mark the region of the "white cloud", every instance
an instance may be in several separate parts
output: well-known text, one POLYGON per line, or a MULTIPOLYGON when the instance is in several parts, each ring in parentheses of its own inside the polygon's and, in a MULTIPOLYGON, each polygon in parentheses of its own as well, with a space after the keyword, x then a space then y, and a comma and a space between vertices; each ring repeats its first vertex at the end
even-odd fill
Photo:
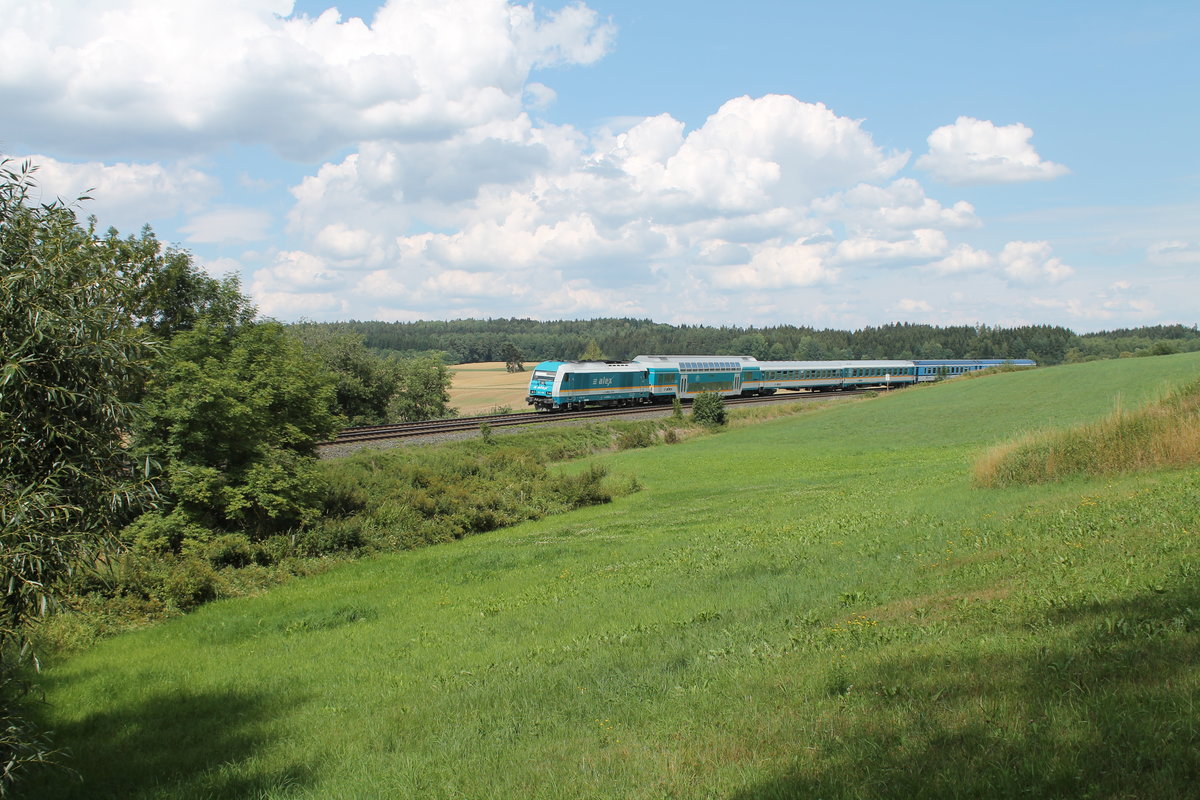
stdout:
POLYGON ((828 245, 810 245, 802 243, 767 246, 757 250, 748 263, 739 266, 714 268, 711 273, 713 283, 717 288, 735 290, 760 289, 779 289, 811 286, 836 280, 838 271, 829 267, 826 262, 829 249, 828 245))
MULTIPOLYGON (((676 313, 712 313, 755 301, 751 293, 831 285, 839 273, 832 260, 838 241, 825 220, 814 216, 808 204, 831 191, 858 190, 837 203, 845 214, 868 218, 872 179, 890 180, 908 156, 880 150, 858 121, 841 118, 825 107, 782 96, 732 99, 692 132, 667 114, 623 122, 623 130, 587 136, 568 126, 535 125, 525 113, 473 127, 435 142, 373 141, 336 163, 327 163, 295 187, 289 227, 325 276, 338 276, 355 306, 369 304, 401 319, 422 307, 428 316, 511 313, 514 307, 546 313, 650 313, 658 307, 633 298, 675 298, 676 313), (743 299, 733 305, 725 295, 732 291, 743 299)), ((965 203, 946 209, 925 197, 919 185, 909 179, 881 189, 890 204, 878 241, 861 235, 859 262, 905 263, 942 254, 948 245, 937 227, 958 228, 974 225, 973 210, 965 203)), ((309 271, 276 267, 259 271, 253 286, 273 295, 310 293, 321 286, 309 271)))
POLYGON ((313 241, 313 247, 321 256, 334 262, 347 264, 353 268, 372 268, 379 267, 386 261, 388 250, 380 236, 359 228, 348 227, 345 223, 337 222, 326 226, 317 233, 313 241))
POLYGON ((927 229, 915 229, 908 235, 891 239, 860 237, 844 240, 838 244, 832 260, 836 265, 847 265, 852 264, 870 266, 909 265, 926 263, 944 256, 949 247, 946 235, 941 230, 927 229))
POLYGON ((86 193, 91 198, 79 207, 85 215, 96 215, 102 227, 113 226, 128 234, 138 231, 148 219, 169 217, 179 213, 199 211, 220 189, 217 181, 194 167, 182 164, 167 165, 159 164, 120 163, 106 164, 95 162, 74 163, 62 161, 43 155, 24 156, 38 168, 34 175, 44 202, 59 198, 69 203, 86 193))
POLYGON ((260 241, 267 238, 267 230, 271 223, 271 216, 265 211, 249 208, 223 208, 194 216, 179 229, 187 235, 187 241, 194 243, 227 243, 260 241))
POLYGON ((870 233, 911 230, 915 228, 964 229, 976 228, 981 225, 972 204, 960 200, 949 208, 926 196, 923 187, 914 179, 902 178, 885 187, 868 184, 860 184, 845 192, 838 192, 813 202, 814 211, 823 217, 841 222, 857 232, 870 233))
POLYGON ((1075 270, 1052 255, 1051 245, 1044 241, 1034 242, 1014 241, 1006 244, 998 255, 963 244, 956 245, 939 260, 923 265, 925 271, 941 276, 977 274, 991 274, 1011 284, 1026 286, 1045 283, 1058 283, 1074 275, 1075 270))
POLYGON ((302 251, 287 251, 278 254, 274 264, 257 272, 249 289, 256 295, 278 295, 282 293, 329 293, 347 287, 347 278, 332 269, 320 258, 302 251))
MULTIPOLYGON (((326 164, 292 190, 297 201, 289 219, 293 231, 315 239, 332 226, 359 231, 382 244, 380 259, 390 261, 400 283, 448 270, 515 274, 528 269, 557 270, 572 279, 587 276, 594 287, 678 279, 690 264, 741 267, 719 272, 722 287, 768 284, 806 285, 834 274, 827 266, 810 264, 814 236, 829 236, 827 225, 811 217, 806 204, 828 191, 894 175, 908 157, 878 149, 859 122, 840 117, 825 107, 782 96, 729 100, 699 128, 685 135, 683 124, 666 114, 630 122, 622 133, 602 132, 590 140, 569 127, 535 126, 524 113, 505 123, 492 122, 434 143, 371 142, 338 163, 326 164)), ((950 227, 969 224, 973 212, 965 203, 948 210, 925 200, 919 186, 909 180, 893 187, 894 205, 914 204, 911 220, 932 220, 950 227)), ((891 231, 892 239, 925 243, 931 235, 891 231)), ((858 206, 868 203, 863 185, 858 206)), ((902 226, 897 213, 890 227, 902 226)))
POLYGON ((235 275, 240 273, 242 269, 242 264, 234 259, 226 258, 220 258, 208 260, 197 258, 196 262, 206 273, 215 278, 219 279, 231 274, 235 275))
POLYGON ((1152 264, 1160 266, 1193 265, 1200 265, 1200 244, 1179 240, 1168 240, 1154 243, 1147 248, 1147 260, 1152 264))
POLYGON ((1051 247, 1048 242, 1032 242, 1014 241, 1006 244, 998 257, 999 263, 1005 276, 1016 283, 1029 284, 1044 282, 1057 282, 1073 275, 1075 270, 1051 254, 1051 247))
POLYGON ((1005 183, 1052 179, 1068 173, 1069 169, 1063 165, 1042 160, 1030 142, 1034 131, 1021 123, 999 127, 989 121, 960 115, 954 124, 941 127, 932 132, 928 138, 929 152, 916 160, 916 166, 932 173, 937 180, 960 184, 1005 183))
POLYGON ((1088 297, 1046 297, 1034 296, 1029 299, 1029 305, 1034 308, 1061 312, 1075 319, 1089 321, 1125 320, 1132 325, 1145 323, 1160 312, 1154 302, 1144 297, 1126 296, 1124 289, 1118 289, 1115 293, 1097 292, 1088 297))
MULTIPOLYGON (((660 194, 682 193, 698 206, 742 213, 779 205, 794 207, 809 202, 827 191, 855 182, 888 179, 907 162, 908 153, 886 153, 875 145, 859 121, 837 116, 822 104, 803 103, 788 95, 770 95, 760 98, 740 97, 725 103, 705 124, 688 135, 676 152, 664 160, 651 157, 651 161, 661 163, 662 170, 642 171, 661 178, 661 184, 642 179, 643 188, 659 190, 660 194)), ((620 162, 620 153, 614 150, 613 159, 620 162)))
MULTIPOLYGON (((432 141, 495 119, 511 118, 520 109, 529 73, 540 66, 593 63, 610 49, 615 29, 581 3, 539 14, 534 7, 500 0, 389 0, 370 21, 343 18, 332 8, 314 18, 292 16, 289 0, 128 0, 103 4, 81 0, 0 0, 0 53, 0 101, 24 110, 6 120, 8 137, 43 141, 83 155, 209 149, 228 142, 264 143, 296 159, 375 138, 432 141)), ((542 103, 550 97, 534 88, 542 103)))
POLYGON ((907 298, 903 298, 896 303, 896 310, 906 314, 921 313, 930 313, 933 309, 931 304, 926 301, 907 298))
POLYGON ((976 249, 966 244, 959 244, 948 253, 945 258, 927 265, 928 270, 937 274, 946 275, 973 272, 979 272, 991 269, 995 266, 996 260, 991 254, 985 251, 976 249))
POLYGON ((543 84, 535 82, 531 82, 526 85, 525 90, 525 105, 531 109, 540 110, 546 109, 554 103, 557 98, 556 92, 549 87, 543 84))

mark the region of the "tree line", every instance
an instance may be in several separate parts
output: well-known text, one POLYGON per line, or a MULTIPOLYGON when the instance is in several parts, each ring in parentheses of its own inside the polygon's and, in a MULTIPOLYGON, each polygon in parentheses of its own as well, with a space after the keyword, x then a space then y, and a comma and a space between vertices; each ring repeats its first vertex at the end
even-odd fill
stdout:
POLYGON ((623 360, 642 354, 689 354, 750 355, 762 360, 936 359, 953 358, 1031 358, 1044 365, 1086 360, 1200 350, 1200 333, 1195 325, 1156 326, 1079 335, 1062 326, 1032 325, 1007 328, 982 325, 937 326, 909 323, 897 323, 848 331, 788 325, 760 327, 673 325, 638 319, 619 318, 567 321, 542 321, 512 318, 507 319, 401 322, 357 321, 319 324, 325 330, 362 336, 367 347, 382 353, 441 357, 447 363, 512 361, 514 351, 528 361, 579 359, 593 341, 606 359, 623 360))

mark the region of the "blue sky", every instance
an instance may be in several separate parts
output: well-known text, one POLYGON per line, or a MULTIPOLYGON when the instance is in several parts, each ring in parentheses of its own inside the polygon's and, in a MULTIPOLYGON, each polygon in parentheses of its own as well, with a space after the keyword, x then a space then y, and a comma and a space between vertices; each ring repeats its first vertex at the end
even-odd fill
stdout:
POLYGON ((546 319, 634 316, 672 322, 853 328, 886 322, 1060 324, 1082 331, 1165 323, 1197 324, 1200 283, 1200 91, 1200 7, 1193 3, 838 3, 591 0, 587 3, 442 0, 338 3, 279 0, 0 1, 6 25, 0 32, 0 152, 38 162, 45 192, 69 197, 93 189, 84 210, 128 233, 149 222, 161 240, 186 248, 214 275, 235 270, 263 313, 279 318, 403 320, 523 316, 546 319))

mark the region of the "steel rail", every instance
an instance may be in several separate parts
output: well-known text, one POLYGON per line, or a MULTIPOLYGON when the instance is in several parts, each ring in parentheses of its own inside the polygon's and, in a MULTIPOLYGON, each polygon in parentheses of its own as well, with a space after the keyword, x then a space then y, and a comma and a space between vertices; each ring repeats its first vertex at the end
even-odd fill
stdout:
MULTIPOLYGON (((607 418, 666 411, 670 406, 659 403, 626 407, 612 407, 565 412, 534 412, 449 418, 445 419, 353 428, 342 431, 334 440, 319 443, 320 447, 399 438, 407 438, 467 431, 478 431, 483 424, 496 428, 596 418, 607 418)), ((828 391, 789 392, 768 396, 726 398, 725 403, 730 406, 759 404, 785 401, 830 399, 860 394, 872 390, 864 388, 828 391)), ((691 400, 683 400, 689 406, 691 400)))

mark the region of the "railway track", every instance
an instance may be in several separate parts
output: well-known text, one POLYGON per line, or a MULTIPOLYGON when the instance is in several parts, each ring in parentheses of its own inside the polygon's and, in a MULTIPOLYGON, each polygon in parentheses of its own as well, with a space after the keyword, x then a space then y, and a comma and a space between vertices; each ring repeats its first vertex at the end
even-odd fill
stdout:
MULTIPOLYGON (((636 415, 669 410, 670 406, 658 404, 616 408, 605 408, 566 412, 531 412, 451 418, 439 420, 353 428, 342 431, 333 441, 319 443, 323 446, 342 445, 391 439, 410 438, 457 432, 478 431, 484 422, 491 428, 497 428, 575 420, 600 419, 636 415)), ((838 392, 790 392, 767 397, 729 398, 725 401, 727 406, 751 405, 764 403, 826 399, 860 394, 868 390, 847 390, 838 392)))

